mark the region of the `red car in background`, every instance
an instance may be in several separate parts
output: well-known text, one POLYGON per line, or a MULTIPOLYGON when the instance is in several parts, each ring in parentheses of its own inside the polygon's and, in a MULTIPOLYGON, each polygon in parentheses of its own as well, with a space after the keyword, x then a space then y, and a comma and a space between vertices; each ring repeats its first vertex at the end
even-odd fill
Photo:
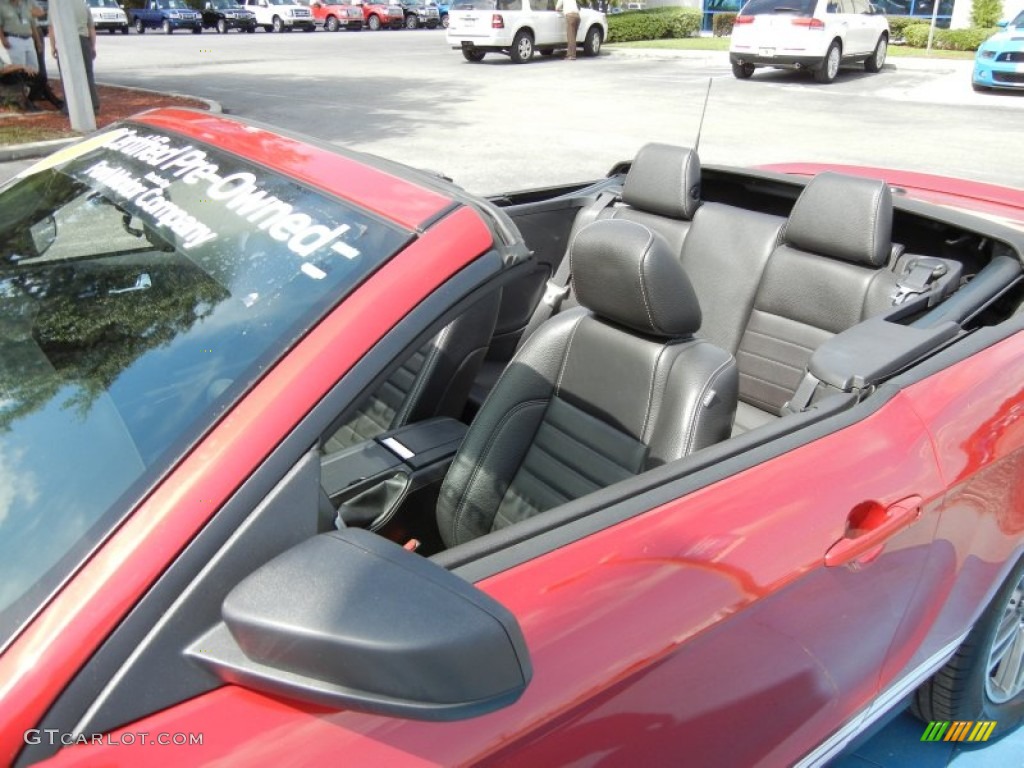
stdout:
POLYGON ((350 31, 361 31, 363 27, 363 13, 359 6, 345 3, 326 3, 319 0, 313 0, 309 3, 315 23, 331 33, 343 28, 350 31))
POLYGON ((439 176, 229 118, 182 110, 146 112, 43 160, 0 189, 0 473, 0 763, 17 765, 350 764, 820 765, 909 696, 925 720, 994 721, 997 736, 1024 718, 1024 419, 1024 192, 969 182, 856 168, 705 169, 688 149, 652 144, 601 180, 479 199, 439 176))
POLYGON ((361 9, 365 25, 370 30, 375 31, 386 28, 399 29, 404 26, 404 14, 401 7, 377 2, 355 2, 361 9))

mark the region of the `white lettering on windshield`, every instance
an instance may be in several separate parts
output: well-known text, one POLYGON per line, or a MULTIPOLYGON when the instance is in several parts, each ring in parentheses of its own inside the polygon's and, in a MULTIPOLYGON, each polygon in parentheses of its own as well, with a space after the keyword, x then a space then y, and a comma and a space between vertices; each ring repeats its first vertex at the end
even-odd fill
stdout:
MULTIPOLYGON (((210 161, 206 152, 191 145, 176 147, 167 136, 140 136, 134 129, 117 135, 105 146, 125 156, 136 159, 186 184, 193 185, 201 181, 210 182, 205 194, 209 200, 223 203, 226 209, 285 245, 295 255, 305 258, 324 248, 351 260, 359 257, 360 251, 342 239, 351 227, 346 224, 333 227, 317 222, 313 217, 262 188, 256 173, 236 172, 221 177, 218 165, 210 161)), ((183 238, 183 247, 188 249, 216 238, 217 233, 163 195, 172 182, 153 171, 140 179, 126 170, 103 161, 88 171, 89 175, 126 199, 132 199, 160 225, 167 227, 183 238), (144 180, 157 186, 147 187, 144 180)))

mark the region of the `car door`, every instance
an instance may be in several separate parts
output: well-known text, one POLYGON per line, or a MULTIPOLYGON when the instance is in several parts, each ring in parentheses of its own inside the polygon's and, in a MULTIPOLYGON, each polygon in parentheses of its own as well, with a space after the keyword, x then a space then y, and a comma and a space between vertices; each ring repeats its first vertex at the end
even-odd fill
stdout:
MULTIPOLYGON (((794 440, 734 461, 706 455, 692 474, 650 478, 636 487, 612 488, 576 502, 574 521, 513 543, 485 557, 452 561, 449 566, 507 607, 519 621, 532 657, 533 680, 520 700, 505 709, 458 723, 427 723, 298 704, 234 686, 211 690, 112 731, 111 743, 130 733, 193 733, 201 728, 206 744, 268 763, 284 760, 315 763, 341 753, 354 764, 571 763, 598 760, 660 762, 685 753, 688 765, 774 765, 794 762, 852 718, 875 697, 885 656, 911 599, 932 541, 942 489, 929 436, 904 397, 896 395, 868 418, 813 441, 794 440)), ((143 753, 100 746, 64 749, 55 756, 55 765, 76 765, 100 758, 129 761, 143 753)), ((184 745, 172 753, 178 761, 207 754, 184 745)), ((301 497, 287 497, 293 510, 301 497)))
POLYGON ((841 0, 844 4, 844 11, 849 23, 848 36, 850 40, 848 52, 860 54, 872 51, 876 41, 871 23, 870 9, 866 0, 841 0))
POLYGON ((528 0, 531 10, 530 23, 535 31, 535 44, 539 46, 566 43, 566 27, 564 15, 555 10, 556 0, 528 0))

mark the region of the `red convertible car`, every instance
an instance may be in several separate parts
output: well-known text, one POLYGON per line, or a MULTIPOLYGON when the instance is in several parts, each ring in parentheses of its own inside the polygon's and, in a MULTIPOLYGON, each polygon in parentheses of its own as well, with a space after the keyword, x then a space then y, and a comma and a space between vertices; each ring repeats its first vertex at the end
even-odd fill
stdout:
POLYGON ((910 704, 925 721, 969 721, 1005 734, 1024 717, 1024 192, 981 184, 872 169, 702 167, 691 149, 652 143, 601 180, 480 199, 438 176, 221 116, 163 109, 138 116, 40 162, 0 190, 0 474, 0 764, 57 766, 242 764, 779 766, 824 764, 880 719, 910 704))

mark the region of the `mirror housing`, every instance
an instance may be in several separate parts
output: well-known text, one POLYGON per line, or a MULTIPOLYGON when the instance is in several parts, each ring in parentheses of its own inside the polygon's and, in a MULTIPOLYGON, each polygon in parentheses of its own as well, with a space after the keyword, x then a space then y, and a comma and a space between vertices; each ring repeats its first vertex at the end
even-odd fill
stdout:
POLYGON ((533 674, 526 645, 514 616, 492 598, 436 564, 366 530, 348 529, 321 534, 288 550, 247 577, 230 592, 222 604, 223 621, 196 642, 185 653, 225 682, 318 705, 423 720, 459 720, 484 714, 516 702, 533 674))

